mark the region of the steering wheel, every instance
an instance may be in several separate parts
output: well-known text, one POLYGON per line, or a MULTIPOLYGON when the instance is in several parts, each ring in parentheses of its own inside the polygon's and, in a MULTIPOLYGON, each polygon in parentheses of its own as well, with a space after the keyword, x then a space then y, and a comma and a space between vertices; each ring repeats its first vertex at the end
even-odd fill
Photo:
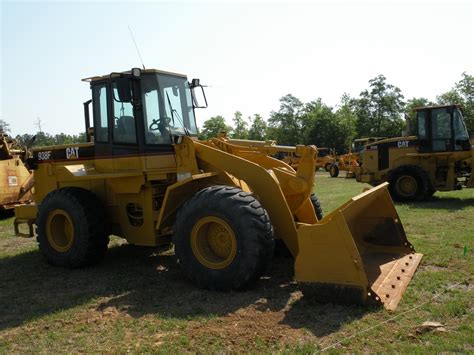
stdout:
POLYGON ((166 117, 158 119, 153 119, 151 124, 149 126, 149 130, 152 131, 156 131, 164 128, 168 125, 171 120, 169 117, 166 117))
POLYGON ((150 131, 154 131, 159 130, 160 121, 162 120, 157 119, 153 119, 151 124, 149 125, 149 129, 150 131))

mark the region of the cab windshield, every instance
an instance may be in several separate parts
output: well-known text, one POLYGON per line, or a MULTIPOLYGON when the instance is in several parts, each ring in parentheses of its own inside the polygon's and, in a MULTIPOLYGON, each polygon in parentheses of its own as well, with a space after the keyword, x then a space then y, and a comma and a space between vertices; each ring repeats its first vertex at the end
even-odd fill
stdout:
POLYGON ((369 142, 367 140, 359 141, 358 142, 357 140, 353 142, 352 147, 352 152, 355 153, 359 153, 363 150, 364 146, 369 142))
POLYGON ((453 120, 453 124, 455 136, 456 141, 457 140, 469 140, 469 137, 467 129, 461 112, 458 108, 454 112, 453 120))
POLYGON ((170 135, 197 135, 197 130, 194 115, 190 86, 186 78, 172 75, 154 73, 142 75, 141 80, 143 112, 145 131, 145 140, 146 144, 171 144, 170 135))

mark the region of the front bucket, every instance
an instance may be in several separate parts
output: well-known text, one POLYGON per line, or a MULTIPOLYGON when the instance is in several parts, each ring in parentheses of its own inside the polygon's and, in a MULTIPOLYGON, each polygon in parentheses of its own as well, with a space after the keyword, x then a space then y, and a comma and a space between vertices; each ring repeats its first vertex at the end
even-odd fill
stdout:
POLYGON ((387 182, 369 190, 355 197, 328 215, 319 222, 313 225, 298 224, 298 245, 299 251, 295 261, 295 277, 297 281, 313 287, 327 301, 343 299, 352 302, 375 302, 390 310, 395 310, 422 257, 407 240, 404 230, 387 189, 387 182))

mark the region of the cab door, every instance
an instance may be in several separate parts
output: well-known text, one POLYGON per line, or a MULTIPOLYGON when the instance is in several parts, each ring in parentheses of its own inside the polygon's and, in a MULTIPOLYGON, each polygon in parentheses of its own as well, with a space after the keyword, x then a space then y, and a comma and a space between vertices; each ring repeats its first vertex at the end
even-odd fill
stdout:
POLYGON ((454 146, 452 120, 452 107, 443 107, 441 108, 435 108, 430 111, 431 115, 430 123, 431 125, 431 152, 447 152, 454 151, 454 146))
POLYGON ((452 107, 441 107, 437 108, 429 108, 417 111, 417 122, 419 145, 419 150, 421 153, 434 152, 447 152, 454 151, 454 145, 452 119, 452 107))
MULTIPOLYGON (((127 171, 139 170, 143 168, 141 156, 143 156, 143 139, 139 133, 143 130, 143 124, 141 118, 142 113, 140 104, 134 104, 130 101, 120 101, 115 80, 105 80, 101 82, 96 82, 92 84, 93 99, 94 131, 96 169, 100 172, 127 171)), ((139 90, 139 84, 136 84, 133 90, 139 90)))
POLYGON ((111 134, 112 142, 111 146, 113 161, 113 171, 130 171, 143 169, 140 157, 142 152, 139 132, 141 128, 139 125, 140 119, 141 109, 130 102, 123 102, 119 100, 116 82, 112 81, 110 84, 111 90, 111 122, 111 134))

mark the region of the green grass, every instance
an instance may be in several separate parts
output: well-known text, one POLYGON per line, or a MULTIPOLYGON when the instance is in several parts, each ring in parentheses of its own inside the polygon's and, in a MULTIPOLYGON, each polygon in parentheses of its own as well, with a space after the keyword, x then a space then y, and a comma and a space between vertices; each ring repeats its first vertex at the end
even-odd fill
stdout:
MULTIPOLYGON (((268 274, 253 289, 243 292, 219 293, 198 289, 184 278, 171 255, 156 249, 131 247, 115 237, 104 261, 96 267, 77 270, 66 270, 49 266, 43 260, 34 240, 13 237, 12 217, 4 216, 0 223, 0 353, 21 352, 187 352, 210 353, 252 352, 315 353, 334 343, 342 342, 328 352, 408 352, 412 353, 449 352, 474 352, 473 280, 474 192, 470 190, 434 194, 434 200, 413 204, 397 204, 396 208, 410 241, 424 257, 396 312, 357 306, 330 304, 317 304, 306 302, 292 276, 292 259, 277 258, 268 274), (447 332, 421 332, 419 326, 426 321, 441 322, 447 332), (446 288, 460 282, 458 286, 444 293, 446 288), (384 321, 389 321, 369 331, 364 331, 384 321), (438 298, 430 299, 442 291, 438 298)), ((326 214, 368 186, 344 178, 329 178, 326 173, 317 173, 316 190, 326 214)))

